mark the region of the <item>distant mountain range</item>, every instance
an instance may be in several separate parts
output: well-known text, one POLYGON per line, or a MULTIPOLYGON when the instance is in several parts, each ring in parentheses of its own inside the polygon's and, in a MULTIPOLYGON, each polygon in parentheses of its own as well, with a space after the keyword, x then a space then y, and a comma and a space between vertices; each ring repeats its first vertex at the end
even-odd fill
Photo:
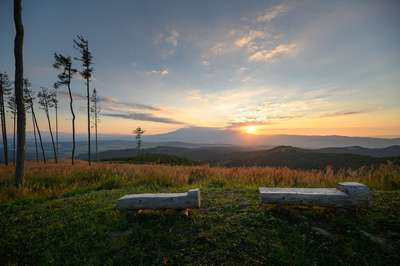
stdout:
MULTIPOLYGON (((297 148, 289 146, 280 146, 265 150, 246 150, 240 147, 197 147, 193 148, 160 146, 151 148, 143 149, 140 154, 150 154, 171 155, 197 162, 223 166, 262 166, 285 167, 301 169, 322 169, 330 165, 335 169, 340 168, 358 168, 362 166, 369 166, 384 163, 390 160, 395 163, 400 163, 400 146, 395 146, 383 149, 367 149, 359 147, 332 148, 316 149, 316 150, 297 148), (387 153, 391 157, 386 157, 387 153), (333 149, 333 152, 328 152, 333 149)), ((99 160, 117 160, 121 159, 132 158, 137 155, 137 149, 124 149, 122 150, 110 150, 99 153, 99 160)), ((85 160, 87 155, 83 154, 78 157, 85 160)))
MULTIPOLYGON (((143 148, 168 147, 168 149, 177 148, 185 148, 189 149, 202 148, 201 153, 197 154, 195 160, 202 160, 203 156, 210 158, 217 156, 219 162, 222 155, 226 156, 233 152, 242 151, 263 151, 280 146, 289 146, 307 149, 320 149, 318 152, 328 154, 345 154, 362 155, 374 157, 394 157, 399 156, 400 137, 390 139, 382 138, 335 136, 313 136, 291 135, 249 135, 233 130, 227 129, 211 128, 191 127, 179 129, 169 133, 154 135, 143 135, 143 148)), ((134 148, 136 145, 133 135, 101 135, 99 139, 99 151, 120 150, 119 152, 123 153, 122 149, 134 148)), ((69 158, 71 154, 72 143, 69 141, 71 136, 65 133, 60 133, 59 158, 69 158)), ((76 150, 76 154, 84 154, 87 150, 87 145, 84 134, 78 134, 76 150)), ((30 132, 28 132, 27 145, 27 159, 35 159, 35 146, 30 132)), ((46 157, 52 158, 52 147, 46 132, 43 132, 45 143, 46 157)), ((9 157, 12 158, 12 142, 9 138, 9 157)), ((3 161, 3 153, 0 151, 0 161, 3 161)), ((0 143, 0 150, 2 146, 0 143)))
POLYGON ((329 147, 338 147, 359 146, 367 148, 383 148, 394 145, 400 145, 400 138, 395 138, 389 139, 383 138, 361 137, 333 136, 315 136, 293 135, 252 135, 244 134, 235 130, 214 128, 208 128, 193 127, 189 128, 182 128, 172 132, 163 134, 143 136, 145 141, 154 142, 167 142, 175 141, 200 144, 220 144, 240 146, 280 146, 282 145, 313 149, 329 147))
MULTIPOLYGON (((168 133, 152 135, 144 134, 143 139, 144 143, 163 143, 167 146, 179 146, 183 143, 186 145, 226 145, 243 146, 257 148, 273 147, 285 145, 290 146, 313 149, 329 147, 343 147, 358 146, 366 148, 383 148, 395 145, 400 145, 400 138, 380 138, 366 137, 328 136, 284 135, 250 135, 239 132, 235 130, 227 129, 203 127, 191 127, 187 128, 182 128, 168 133)), ((134 144, 134 135, 100 134, 99 139, 107 147, 110 143, 119 144, 126 142, 134 144)), ((60 132, 59 137, 60 141, 66 143, 71 141, 71 134, 60 132)), ((77 134, 76 139, 84 144, 87 138, 86 134, 77 134)), ((50 138, 48 132, 44 131, 42 135, 45 142, 50 142, 50 138)), ((27 138, 28 142, 33 142, 32 133, 27 131, 27 138)), ((9 146, 12 142, 10 136, 9 138, 9 146)), ((125 143, 120 148, 126 148, 125 143)))

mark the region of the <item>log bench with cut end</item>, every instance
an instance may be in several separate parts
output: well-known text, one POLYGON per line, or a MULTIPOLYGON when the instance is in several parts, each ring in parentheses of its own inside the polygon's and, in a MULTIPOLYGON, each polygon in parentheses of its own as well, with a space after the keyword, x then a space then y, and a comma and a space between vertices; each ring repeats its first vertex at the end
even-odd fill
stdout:
POLYGON ((188 209, 199 208, 201 203, 200 190, 198 189, 192 189, 187 192, 183 193, 157 193, 135 194, 129 194, 124 196, 119 199, 117 203, 117 207, 122 210, 137 210, 139 211, 147 209, 171 209, 184 210, 186 215, 188 214, 188 209))
POLYGON ((369 205, 371 198, 370 191, 366 185, 354 182, 344 182, 337 184, 336 188, 283 188, 259 187, 261 202, 265 204, 288 205, 301 205, 310 206, 333 207, 364 207, 369 205))

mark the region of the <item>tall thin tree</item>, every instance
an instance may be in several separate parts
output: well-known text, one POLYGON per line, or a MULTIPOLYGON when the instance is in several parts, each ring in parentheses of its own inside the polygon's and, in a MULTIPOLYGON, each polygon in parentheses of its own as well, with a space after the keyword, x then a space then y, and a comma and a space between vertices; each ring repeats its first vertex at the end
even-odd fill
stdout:
POLYGON ((24 28, 22 21, 22 0, 14 0, 14 19, 15 29, 16 33, 14 43, 15 71, 15 94, 17 110, 17 159, 15 171, 15 175, 16 187, 20 188, 23 184, 25 166, 25 155, 26 141, 25 128, 26 124, 25 113, 24 97, 23 92, 23 50, 24 28))
POLYGON ((97 162, 98 158, 98 127, 100 112, 101 111, 99 105, 99 99, 96 88, 94 88, 91 98, 92 105, 91 106, 91 111, 93 115, 93 124, 95 131, 95 159, 97 162))
POLYGON ((55 126, 56 144, 56 150, 57 156, 59 153, 59 149, 58 132, 58 96, 58 86, 54 85, 54 99, 53 99, 55 111, 55 126))
POLYGON ((78 35, 76 40, 74 40, 75 48, 80 52, 80 57, 76 58, 75 59, 81 62, 82 66, 80 73, 82 77, 86 82, 87 100, 87 114, 88 144, 88 162, 91 166, 91 136, 90 127, 91 129, 90 122, 90 83, 93 71, 92 62, 92 55, 89 49, 88 41, 82 36, 78 35))
POLYGON ((58 80, 55 84, 55 87, 66 86, 68 90, 70 101, 70 109, 72 117, 72 151, 71 158, 72 164, 74 164, 75 152, 75 115, 73 107, 73 98, 71 90, 71 81, 73 77, 78 71, 72 67, 72 61, 70 56, 66 56, 59 54, 54 53, 55 62, 53 65, 54 68, 62 71, 58 75, 58 80))
POLYGON ((6 122, 5 101, 5 97, 8 97, 11 93, 11 82, 10 82, 7 74, 5 73, 0 73, 0 116, 2 133, 3 147, 3 153, 5 165, 8 165, 9 160, 8 155, 8 142, 7 135, 6 122))
POLYGON ((24 95, 25 99, 26 109, 27 112, 31 112, 32 124, 32 128, 34 136, 35 150, 35 159, 37 163, 39 161, 38 146, 37 140, 36 127, 34 119, 33 103, 34 99, 32 96, 31 84, 30 83, 28 79, 24 79, 24 95))
POLYGON ((55 107, 55 94, 53 90, 52 92, 47 89, 42 87, 40 92, 38 94, 39 103, 41 107, 45 112, 48 123, 48 126, 51 138, 53 150, 54 158, 55 162, 58 163, 58 159, 57 155, 55 142, 54 139, 53 134, 50 117, 50 109, 55 107))
POLYGON ((34 99, 32 96, 28 95, 29 98, 32 99, 30 102, 31 105, 30 106, 32 117, 34 122, 34 126, 36 129, 37 135, 38 133, 39 141, 42 153, 43 162, 46 163, 46 159, 45 152, 44 148, 41 134, 39 126, 37 121, 36 116, 34 109, 34 103, 33 105, 34 99))
POLYGON ((16 135, 17 117, 17 111, 16 100, 15 95, 10 95, 7 101, 8 112, 11 114, 13 122, 13 163, 15 166, 16 160, 16 135))

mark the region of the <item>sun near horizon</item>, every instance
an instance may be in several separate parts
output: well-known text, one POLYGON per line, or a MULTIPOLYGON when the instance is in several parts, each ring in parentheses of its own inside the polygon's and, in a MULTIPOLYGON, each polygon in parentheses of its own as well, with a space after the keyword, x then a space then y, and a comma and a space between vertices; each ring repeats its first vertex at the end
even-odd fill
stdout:
POLYGON ((243 128, 244 132, 248 134, 253 134, 251 135, 256 134, 257 134, 257 126, 255 126, 249 125, 251 126, 247 126, 243 128))

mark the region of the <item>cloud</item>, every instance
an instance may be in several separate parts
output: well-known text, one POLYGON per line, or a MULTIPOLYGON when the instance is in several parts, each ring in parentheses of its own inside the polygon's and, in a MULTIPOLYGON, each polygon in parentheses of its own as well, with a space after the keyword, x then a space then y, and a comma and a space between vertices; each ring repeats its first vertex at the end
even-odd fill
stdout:
POLYGON ((262 22, 268 22, 290 9, 287 4, 280 4, 269 8, 260 13, 254 15, 254 19, 244 20, 244 25, 240 24, 237 28, 225 30, 226 34, 220 35, 208 47, 203 54, 202 61, 206 60, 205 66, 212 58, 231 55, 236 57, 238 53, 246 53, 246 57, 251 61, 269 61, 276 56, 291 53, 297 45, 291 44, 286 44, 282 43, 282 37, 285 33, 278 32, 272 27, 262 24, 262 22), (276 47, 272 49, 271 47, 276 47))
POLYGON ((371 110, 358 110, 356 111, 343 111, 339 112, 327 113, 320 116, 322 117, 329 117, 344 116, 360 114, 371 112, 371 110))
POLYGON ((102 116, 115 117, 141 121, 147 121, 161 123, 171 124, 186 125, 186 123, 172 119, 164 117, 156 116, 152 114, 148 113, 140 113, 134 112, 136 113, 103 113, 102 116))
POLYGON ((284 4, 280 4, 275 6, 274 6, 265 10, 263 13, 258 16, 257 15, 256 21, 259 22, 268 22, 272 20, 283 13, 287 12, 289 8, 288 5, 284 4))
POLYGON ((168 32, 159 34, 155 41, 155 44, 159 46, 161 50, 160 49, 161 55, 164 59, 165 58, 169 57, 175 54, 176 50, 179 45, 181 35, 180 34, 177 30, 173 29, 169 30, 166 31, 168 32))
POLYGON ((110 97, 99 97, 99 101, 104 103, 117 105, 118 106, 122 106, 135 109, 149 110, 152 111, 161 111, 161 109, 160 108, 149 105, 137 103, 130 102, 126 102, 120 101, 114 98, 110 97))
POLYGON ((165 42, 175 47, 178 46, 178 39, 180 36, 180 34, 174 29, 172 29, 165 38, 165 42))
POLYGON ((246 47, 254 45, 254 41, 259 38, 261 38, 265 36, 265 33, 261 31, 257 31, 251 30, 248 34, 244 35, 234 41, 235 46, 239 48, 246 47))
POLYGON ((203 65, 206 66, 210 66, 210 62, 208 60, 204 59, 201 61, 202 66, 203 65))
MULTIPOLYGON (((329 113, 338 109, 336 102, 338 98, 348 97, 348 90, 342 91, 331 86, 325 87, 318 86, 318 89, 295 87, 280 87, 252 86, 250 90, 248 86, 242 86, 235 89, 227 89, 220 91, 212 91, 192 90, 186 94, 185 105, 185 110, 189 110, 193 116, 199 116, 198 121, 203 121, 205 116, 209 121, 217 121, 214 125, 223 126, 232 121, 237 122, 257 123, 261 121, 274 124, 294 123, 303 119, 314 118, 318 118, 322 114, 329 113)), ((237 71, 247 71, 244 68, 237 71)))
POLYGON ((249 60, 255 62, 265 61, 269 61, 273 59, 274 57, 285 54, 289 54, 293 53, 294 49, 296 48, 296 44, 281 44, 270 50, 260 50, 256 52, 255 52, 249 56, 249 60))
MULTIPOLYGON (((78 93, 72 92, 72 96, 74 100, 86 100, 87 98, 87 97, 83 95, 78 93)), ((61 90, 60 92, 60 90, 56 93, 61 96, 69 99, 69 95, 68 91, 61 90)))
POLYGON ((269 121, 250 120, 248 121, 232 122, 228 124, 227 128, 237 128, 249 126, 262 126, 269 125, 273 124, 273 123, 269 121))
POLYGON ((224 43, 216 43, 216 44, 212 46, 209 50, 212 55, 217 56, 224 54, 226 52, 226 48, 224 43))
MULTIPOLYGON (((101 107, 104 109, 108 109, 112 107, 112 106, 125 107, 135 109, 137 109, 154 111, 158 111, 162 110, 160 108, 149 105, 137 103, 120 101, 112 97, 106 96, 104 97, 99 97, 99 102, 106 104, 107 106, 101 107)), ((78 93, 72 92, 72 95, 75 100, 85 100, 86 102, 87 97, 83 95, 78 93)), ((69 98, 69 93, 65 91, 61 91, 58 93, 64 97, 69 98)))
POLYGON ((152 75, 156 75, 165 76, 169 74, 169 73, 168 69, 162 69, 158 70, 153 70, 145 73, 152 75))

